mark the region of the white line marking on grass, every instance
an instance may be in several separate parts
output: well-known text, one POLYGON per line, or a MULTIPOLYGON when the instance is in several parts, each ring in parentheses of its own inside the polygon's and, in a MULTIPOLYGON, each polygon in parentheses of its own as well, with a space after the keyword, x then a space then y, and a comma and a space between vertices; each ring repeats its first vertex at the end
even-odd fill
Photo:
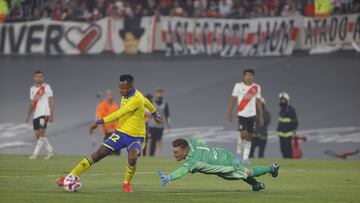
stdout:
MULTIPOLYGON (((62 174, 61 173, 57 174, 39 175, 26 175, 22 176, 14 175, 15 176, 7 175, 0 175, 0 178, 27 178, 44 177, 58 177, 66 174, 62 174)), ((94 173, 90 174, 84 174, 80 176, 101 176, 120 175, 124 175, 124 173, 94 173)), ((284 172, 287 173, 294 173, 305 172, 309 170, 307 169, 280 169, 280 173, 284 172)), ((150 175, 157 174, 157 172, 155 170, 154 172, 148 171, 140 171, 135 173, 135 174, 140 175, 150 175)), ((165 173, 169 173, 171 172, 165 171, 165 173)))
MULTIPOLYGON (((14 176, 8 175, 4 176, 0 175, 0 178, 27 178, 42 177, 46 176, 47 177, 58 177, 65 174, 51 174, 49 175, 28 175, 20 176, 16 175, 14 176)), ((92 174, 85 174, 81 176, 100 176, 117 175, 124 175, 124 173, 96 173, 92 174)), ((141 175, 145 175, 156 174, 155 170, 154 172, 136 172, 135 174, 141 175)))

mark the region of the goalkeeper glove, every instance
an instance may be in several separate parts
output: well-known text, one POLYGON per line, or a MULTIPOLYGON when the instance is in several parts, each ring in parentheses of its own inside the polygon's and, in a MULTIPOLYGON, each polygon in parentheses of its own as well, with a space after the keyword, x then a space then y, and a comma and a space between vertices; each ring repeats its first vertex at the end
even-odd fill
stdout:
POLYGON ((157 171, 160 177, 161 183, 162 186, 165 187, 167 183, 171 182, 172 181, 172 177, 170 175, 166 175, 160 170, 157 171))

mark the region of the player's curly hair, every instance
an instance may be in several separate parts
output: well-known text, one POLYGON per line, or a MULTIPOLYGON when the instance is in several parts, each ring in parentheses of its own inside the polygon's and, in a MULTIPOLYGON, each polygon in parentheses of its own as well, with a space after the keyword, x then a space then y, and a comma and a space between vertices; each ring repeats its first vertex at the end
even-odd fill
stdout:
POLYGON ((123 74, 125 75, 121 75, 119 78, 119 79, 121 82, 132 83, 134 80, 133 76, 129 74, 123 74))
POLYGON ((245 73, 251 73, 254 77, 255 75, 255 71, 253 69, 249 68, 250 69, 246 69, 243 71, 243 75, 247 74, 245 73))
POLYGON ((179 147, 183 149, 188 148, 189 146, 188 142, 184 139, 182 138, 178 138, 180 139, 177 139, 172 142, 172 146, 175 147, 179 147))

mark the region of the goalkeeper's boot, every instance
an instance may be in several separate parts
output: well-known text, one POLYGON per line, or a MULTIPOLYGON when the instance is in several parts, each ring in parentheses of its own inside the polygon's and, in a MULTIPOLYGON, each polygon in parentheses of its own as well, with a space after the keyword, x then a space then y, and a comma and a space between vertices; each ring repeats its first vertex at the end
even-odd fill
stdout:
POLYGON ((278 162, 275 163, 273 163, 271 167, 272 167, 273 171, 271 173, 272 177, 277 177, 279 172, 278 173, 280 166, 278 162))
POLYGON ((251 188, 253 189, 251 190, 255 191, 259 191, 265 189, 265 184, 261 182, 259 182, 251 188))
POLYGON ((132 188, 131 187, 130 183, 123 183, 123 188, 124 192, 129 193, 133 192, 132 188))
POLYGON ((61 176, 56 180, 56 184, 61 187, 62 186, 63 186, 64 181, 65 177, 63 176, 61 176))

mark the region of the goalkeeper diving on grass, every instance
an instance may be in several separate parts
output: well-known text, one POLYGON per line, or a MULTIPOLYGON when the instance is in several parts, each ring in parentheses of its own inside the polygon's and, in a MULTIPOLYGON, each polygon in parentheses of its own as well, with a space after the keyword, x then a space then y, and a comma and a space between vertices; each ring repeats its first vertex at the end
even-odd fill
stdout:
POLYGON ((168 175, 166 175, 160 170, 158 170, 162 186, 164 187, 169 183, 174 181, 189 173, 199 173, 216 175, 227 180, 242 180, 251 185, 253 191, 257 191, 265 189, 265 184, 256 180, 255 177, 267 174, 268 173, 272 175, 272 177, 278 177, 278 172, 280 167, 278 163, 274 163, 268 166, 255 166, 251 168, 244 168, 235 161, 231 152, 225 149, 210 147, 205 141, 198 139, 177 139, 172 142, 172 149, 174 157, 178 161, 185 160, 185 163, 179 168, 168 175))

